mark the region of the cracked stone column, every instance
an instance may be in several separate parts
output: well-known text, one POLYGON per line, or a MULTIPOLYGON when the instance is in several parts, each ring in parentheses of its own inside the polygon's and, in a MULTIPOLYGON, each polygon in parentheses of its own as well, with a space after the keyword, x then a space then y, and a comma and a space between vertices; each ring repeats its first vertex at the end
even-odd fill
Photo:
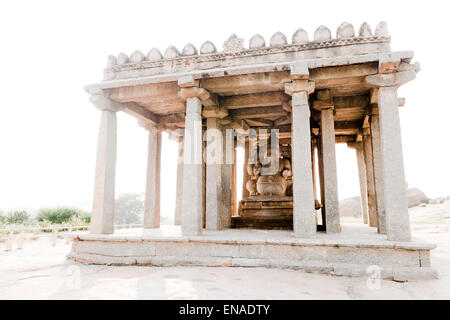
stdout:
POLYGON ((377 210, 376 195, 375 182, 373 161, 372 148, 372 139, 371 134, 369 128, 363 128, 363 140, 364 156, 366 172, 367 189, 368 205, 369 227, 378 227, 377 210))
POLYGON ((318 91, 318 100, 314 102, 314 108, 321 111, 320 129, 321 135, 321 145, 323 157, 324 191, 323 205, 325 206, 326 224, 326 233, 337 233, 341 231, 339 212, 339 203, 337 177, 335 141, 334 118, 334 105, 329 90, 318 91))
POLYGON ((161 160, 161 132, 156 124, 150 123, 140 123, 148 132, 148 152, 147 165, 146 186, 144 206, 144 217, 143 222, 144 228, 160 228, 160 182, 161 160))
POLYGON ((308 100, 308 94, 314 90, 314 82, 308 81, 309 75, 308 66, 304 63, 291 64, 291 71, 292 83, 285 84, 285 89, 286 93, 292 96, 292 155, 293 177, 293 226, 295 236, 301 238, 310 238, 315 237, 317 228, 315 219, 314 208, 314 198, 311 161, 311 141, 310 112, 308 100))
POLYGON ((405 179, 401 139, 400 121, 399 117, 397 89, 400 85, 405 83, 414 79, 418 70, 417 66, 406 64, 399 67, 401 71, 387 74, 379 74, 366 77, 366 82, 377 87, 378 91, 377 95, 380 127, 381 153, 381 161, 383 170, 384 186, 384 201, 386 217, 386 228, 388 240, 397 241, 411 241, 411 236, 410 223, 408 211, 407 188, 405 179))
POLYGON ((183 138, 181 135, 178 139, 178 150, 177 171, 176 194, 176 202, 174 222, 175 225, 181 225, 182 217, 182 205, 183 183, 183 157, 184 143, 183 138))
POLYGON ((370 124, 372 140, 372 151, 374 171, 374 176, 376 196, 377 209, 378 227, 378 233, 386 234, 386 220, 384 204, 384 183, 382 161, 382 155, 381 144, 380 131, 378 110, 376 106, 372 106, 372 113, 370 119, 370 124))
POLYGON ((224 155, 226 144, 224 141, 226 135, 216 114, 210 110, 206 113, 204 110, 204 116, 207 117, 206 148, 206 229, 211 230, 219 230, 230 227, 231 223, 231 164, 224 163, 224 155))
POLYGON ((91 96, 90 100, 101 112, 101 119, 98 138, 95 177, 92 216, 90 228, 90 232, 94 234, 110 234, 114 232, 114 216, 115 194, 115 176, 116 158, 117 136, 117 123, 116 112, 122 110, 121 104, 111 100, 101 94, 95 94, 91 96))

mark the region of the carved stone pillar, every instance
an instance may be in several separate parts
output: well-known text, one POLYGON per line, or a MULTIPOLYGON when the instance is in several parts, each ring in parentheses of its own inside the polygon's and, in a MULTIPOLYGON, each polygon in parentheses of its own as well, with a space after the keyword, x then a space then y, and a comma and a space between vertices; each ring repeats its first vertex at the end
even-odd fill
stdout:
POLYGON ((370 119, 370 124, 372 140, 372 151, 374 171, 374 176, 376 195, 377 208, 378 228, 378 232, 382 234, 386 234, 386 220, 384 204, 384 183, 382 161, 382 157, 381 142, 379 120, 378 109, 375 105, 372 108, 372 113, 370 119))
POLYGON ((181 135, 178 139, 178 150, 177 171, 176 194, 176 203, 175 212, 174 225, 181 225, 182 215, 182 206, 183 184, 183 167, 184 143, 183 138, 181 135))
POLYGON ((328 90, 318 92, 319 101, 314 101, 314 108, 321 111, 320 131, 321 133, 321 144, 323 159, 324 189, 324 198, 322 202, 325 207, 326 221, 326 229, 327 233, 336 233, 341 231, 339 212, 339 203, 337 179, 336 157, 335 146, 334 114, 334 107, 332 99, 328 90))
POLYGON ((381 161, 383 170, 384 188, 384 201, 386 217, 386 223, 387 239, 395 241, 411 241, 411 236, 410 223, 408 211, 407 188, 405 179, 401 139, 400 121, 399 117, 397 89, 400 85, 414 79, 418 70, 418 66, 406 65, 399 65, 399 72, 384 74, 380 74, 366 77, 366 82, 371 85, 378 87, 377 99, 379 112, 379 117, 381 148, 381 161))
POLYGON ((363 142, 365 165, 366 170, 367 190, 368 203, 369 227, 378 227, 377 209, 376 196, 375 182, 373 161, 372 148, 372 139, 369 128, 365 128, 363 134, 363 142))
POLYGON ((98 137, 97 153, 95 174, 94 193, 92 215, 90 232, 94 234, 110 234, 114 232, 114 215, 115 193, 115 176, 116 158, 117 136, 117 123, 116 112, 122 109, 120 104, 109 99, 100 93, 91 96, 90 100, 101 112, 101 119, 98 137))
POLYGON ((311 144, 310 113, 308 99, 308 95, 313 89, 313 83, 308 81, 309 75, 309 71, 307 65, 303 63, 298 63, 291 66, 291 71, 292 83, 286 84, 285 91, 292 96, 292 155, 293 177, 293 221, 294 233, 296 237, 307 238, 315 237, 316 233, 316 224, 314 212, 314 198, 311 163, 311 152, 309 152, 311 144))
POLYGON ((150 123, 140 123, 148 132, 148 156, 147 165, 146 186, 144 208, 144 220, 143 222, 144 228, 160 228, 160 182, 161 160, 161 132, 157 125, 150 123))

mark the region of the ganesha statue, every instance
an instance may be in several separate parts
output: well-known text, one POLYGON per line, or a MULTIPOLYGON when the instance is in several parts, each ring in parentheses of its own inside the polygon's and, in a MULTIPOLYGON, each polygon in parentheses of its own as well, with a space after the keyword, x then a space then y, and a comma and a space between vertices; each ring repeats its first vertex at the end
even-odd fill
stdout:
POLYGON ((291 193, 292 185, 292 172, 290 160, 286 158, 280 158, 278 169, 275 174, 269 175, 261 175, 261 168, 264 167, 260 163, 254 164, 249 164, 247 167, 247 171, 250 177, 246 185, 247 189, 251 196, 261 195, 266 196, 283 196, 291 193))

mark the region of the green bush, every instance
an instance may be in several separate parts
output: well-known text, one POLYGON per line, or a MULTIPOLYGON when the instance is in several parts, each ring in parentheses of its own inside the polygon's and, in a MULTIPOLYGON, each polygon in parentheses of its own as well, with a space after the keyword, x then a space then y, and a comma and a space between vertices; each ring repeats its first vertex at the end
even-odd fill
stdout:
POLYGON ((26 211, 22 210, 23 211, 12 211, 7 214, 6 219, 6 223, 9 224, 22 224, 28 221, 30 217, 26 211))
POLYGON ((0 225, 2 225, 6 223, 6 216, 5 218, 4 213, 0 208, 0 225))
POLYGON ((89 213, 77 208, 63 207, 59 207, 55 208, 44 208, 39 211, 35 219, 40 222, 49 222, 53 224, 60 224, 67 223, 76 217, 86 223, 90 223, 90 215, 89 213))

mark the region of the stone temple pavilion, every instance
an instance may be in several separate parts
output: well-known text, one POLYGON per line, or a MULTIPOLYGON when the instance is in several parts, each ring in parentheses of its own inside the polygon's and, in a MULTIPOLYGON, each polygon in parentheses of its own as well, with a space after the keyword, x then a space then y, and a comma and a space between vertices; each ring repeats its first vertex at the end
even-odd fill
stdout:
POLYGON ((139 51, 109 57, 102 82, 86 86, 91 101, 101 113, 98 143, 92 218, 90 233, 75 233, 70 258, 85 263, 112 264, 229 266, 294 268, 309 271, 351 276, 364 276, 371 272, 384 279, 421 279, 438 277, 430 265, 430 251, 435 245, 411 238, 398 109, 406 102, 397 96, 397 88, 415 78, 420 68, 411 51, 391 52, 387 25, 382 21, 374 30, 365 22, 356 33, 352 24, 342 23, 334 36, 326 26, 319 26, 311 37, 302 28, 295 31, 290 40, 281 32, 275 33, 268 42, 257 33, 247 42, 233 34, 225 41, 221 52, 208 40, 198 50, 190 43, 180 51, 172 45, 161 54, 155 47, 145 55, 139 51), (148 159, 144 223, 143 228, 114 231, 116 140, 116 112, 124 112, 138 119, 139 124, 148 132, 148 159), (339 142, 355 150, 360 183, 361 203, 364 224, 340 224, 335 146, 339 142), (166 131, 178 144, 175 226, 160 226, 161 131, 166 131), (236 196, 236 148, 244 148, 242 201, 236 196))

